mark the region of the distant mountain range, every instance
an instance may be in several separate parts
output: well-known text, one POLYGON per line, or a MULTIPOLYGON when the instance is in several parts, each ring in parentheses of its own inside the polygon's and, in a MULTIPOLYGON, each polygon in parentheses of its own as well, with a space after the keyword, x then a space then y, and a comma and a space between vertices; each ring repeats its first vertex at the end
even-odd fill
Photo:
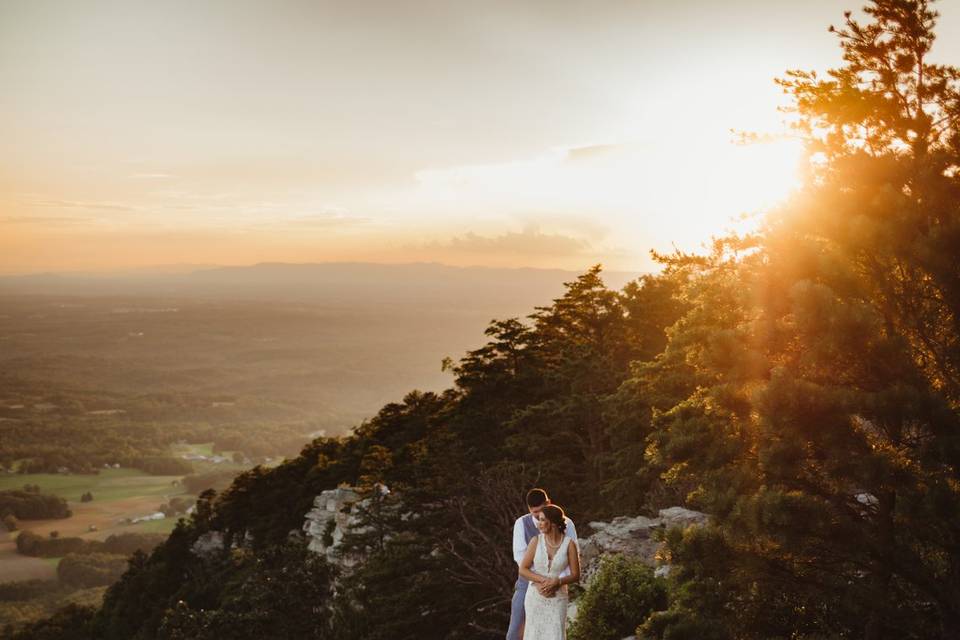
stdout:
MULTIPOLYGON (((530 309, 532 304, 544 304, 563 291, 563 283, 577 278, 579 272, 555 269, 458 267, 432 263, 388 264, 364 263, 263 263, 249 266, 209 267, 187 265, 100 273, 49 273, 0 277, 0 294, 103 296, 154 296, 303 301, 334 307, 407 307, 411 305, 475 311, 493 309, 501 313, 514 308, 519 312, 530 309)), ((643 274, 636 272, 607 272, 603 277, 610 288, 618 288, 643 274)))

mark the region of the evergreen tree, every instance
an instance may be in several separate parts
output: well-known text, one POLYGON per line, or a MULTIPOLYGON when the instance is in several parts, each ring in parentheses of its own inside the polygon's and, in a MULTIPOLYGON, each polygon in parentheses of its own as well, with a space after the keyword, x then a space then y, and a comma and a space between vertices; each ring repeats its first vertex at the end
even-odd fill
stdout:
POLYGON ((594 518, 606 512, 597 497, 609 480, 607 473, 612 449, 603 409, 604 398, 615 392, 629 372, 629 365, 635 354, 627 340, 627 317, 621 295, 604 287, 598 264, 567 286, 565 294, 547 307, 539 307, 531 317, 530 349, 534 350, 544 391, 540 399, 531 398, 515 412, 509 423, 512 433, 509 443, 510 458, 540 464, 543 484, 556 488, 557 500, 579 517, 594 518))
POLYGON ((804 191, 775 214, 757 237, 719 243, 710 257, 673 257, 673 262, 696 276, 687 291, 695 310, 679 323, 667 352, 679 350, 698 383, 694 392, 658 416, 651 452, 671 476, 695 484, 689 499, 717 517, 718 531, 672 544, 678 560, 686 563, 687 591, 707 592, 694 585, 723 585, 721 602, 694 615, 714 615, 732 632, 753 637, 822 633, 868 638, 960 635, 960 422, 957 387, 960 266, 954 258, 960 248, 958 70, 928 62, 936 15, 924 1, 877 0, 864 9, 871 22, 862 25, 847 13, 845 26, 838 30, 845 65, 825 76, 793 71, 781 84, 795 100, 798 130, 805 136, 812 158, 804 191), (706 541, 737 559, 721 564, 703 552, 706 541))

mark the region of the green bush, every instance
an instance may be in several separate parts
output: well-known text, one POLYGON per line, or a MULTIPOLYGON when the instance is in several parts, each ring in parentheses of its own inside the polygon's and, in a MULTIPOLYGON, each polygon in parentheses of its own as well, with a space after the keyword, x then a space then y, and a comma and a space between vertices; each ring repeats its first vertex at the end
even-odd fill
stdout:
POLYGON ((166 540, 167 534, 151 533, 125 532, 118 534, 111 535, 101 544, 91 546, 91 552, 100 552, 127 556, 132 554, 138 550, 149 553, 166 540))
POLYGON ((12 514, 7 514, 2 517, 2 523, 5 528, 8 532, 17 531, 19 528, 19 520, 12 514))
POLYGON ((182 482, 187 491, 193 494, 198 494, 205 490, 210 489, 223 490, 230 486, 233 480, 239 473, 237 470, 218 470, 205 473, 189 475, 183 478, 182 482))
POLYGON ((41 494, 33 490, 35 486, 27 485, 30 491, 12 490, 0 491, 0 515, 12 515, 21 520, 46 519, 59 519, 71 517, 72 513, 68 507, 67 502, 62 498, 51 495, 41 494))
POLYGON ((23 555, 37 557, 60 557, 70 554, 86 554, 103 553, 127 556, 138 550, 149 552, 161 544, 166 538, 166 534, 152 533, 126 532, 109 536, 105 541, 87 540, 77 537, 65 537, 53 536, 46 538, 31 531, 22 531, 16 539, 17 552, 23 555))
POLYGON ((92 640, 94 636, 91 629, 96 609, 91 606, 68 605, 49 618, 31 623, 22 628, 15 631, 11 629, 4 635, 5 640, 92 640))
POLYGON ((157 510, 164 513, 166 517, 174 517, 178 515, 183 514, 192 506, 195 500, 188 497, 174 496, 167 503, 161 504, 157 510))
POLYGON ((17 581, 11 582, 0 582, 0 602, 18 602, 27 601, 38 598, 48 594, 60 591, 60 586, 58 582, 53 580, 36 580, 17 581))
POLYGON ((132 466, 145 472, 152 475, 183 475, 193 473, 193 467, 189 462, 179 459, 166 456, 145 456, 133 461, 132 466))
POLYGON ((651 568, 642 563, 639 559, 619 555, 603 559, 597 573, 593 578, 588 588, 578 600, 578 611, 576 620, 569 630, 569 640, 618 640, 633 633, 653 612, 666 609, 668 602, 666 581, 655 577, 651 568))
POLYGON ((79 553, 90 552, 96 545, 101 544, 96 541, 89 541, 76 537, 59 537, 58 532, 50 532, 51 536, 46 538, 31 531, 23 531, 16 537, 16 544, 17 552, 23 555, 35 557, 46 557, 50 558, 61 557, 70 553, 79 553), (58 533, 55 537, 51 534, 58 533))
POLYGON ((730 636, 724 628, 714 620, 698 618, 696 612, 671 610, 656 613, 637 629, 637 636, 643 638, 669 640, 729 640, 730 636))
POLYGON ((60 561, 57 568, 58 579, 62 584, 80 588, 103 586, 108 586, 117 581, 127 568, 127 558, 121 555, 98 553, 88 554, 69 554, 60 561))

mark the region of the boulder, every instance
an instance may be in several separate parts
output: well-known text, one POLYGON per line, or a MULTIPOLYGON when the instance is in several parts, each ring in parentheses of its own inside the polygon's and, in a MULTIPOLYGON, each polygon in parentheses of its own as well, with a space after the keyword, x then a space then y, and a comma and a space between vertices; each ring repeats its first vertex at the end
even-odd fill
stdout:
POLYGON ((351 508, 359 499, 357 492, 348 487, 339 487, 331 490, 325 490, 315 497, 314 506, 305 516, 303 530, 309 539, 308 548, 314 552, 324 554, 330 563, 337 562, 336 549, 347 531, 354 524, 351 508))
POLYGON ((593 530, 593 534, 580 540, 582 584, 586 585, 599 567, 600 560, 606 555, 625 554, 636 557, 651 567, 657 567, 658 575, 668 575, 669 567, 659 567, 658 555, 663 545, 659 532, 676 527, 685 528, 706 523, 709 517, 704 513, 679 507, 671 507, 659 511, 657 518, 620 516, 609 522, 590 522, 589 526, 593 530))
MULTIPOLYGON (((209 557, 218 554, 224 550, 226 543, 224 534, 220 531, 213 530, 205 533, 199 536, 190 549, 194 555, 200 557, 209 557)), ((252 545, 253 541, 253 535, 248 531, 241 540, 233 539, 231 543, 231 549, 235 549, 252 545)))
POLYGON ((208 531, 198 537, 191 548, 192 553, 199 557, 208 557, 216 554, 224 549, 224 538, 222 533, 218 531, 208 531))
MULTIPOLYGON (((660 562, 660 553, 664 544, 659 532, 676 527, 685 528, 705 524, 709 518, 706 514, 680 507, 671 507, 659 511, 657 518, 620 516, 609 522, 590 522, 589 526, 593 532, 590 536, 581 538, 579 543, 581 566, 581 585, 588 589, 590 580, 596 573, 603 557, 612 555, 625 554, 636 557, 649 566, 654 567, 656 576, 663 577, 669 575, 671 565, 660 562)), ((577 603, 573 600, 568 608, 567 621, 572 624, 577 616, 577 603)))
POLYGON ((678 506, 660 510, 658 514, 659 516, 660 526, 666 529, 677 527, 686 528, 692 525, 700 525, 705 524, 708 520, 708 516, 701 512, 691 510, 678 506))
POLYGON ((652 565, 654 556, 661 543, 651 536, 659 526, 658 520, 640 516, 633 517, 621 516, 609 522, 590 522, 589 525, 594 532, 591 536, 581 539, 579 543, 582 579, 585 585, 596 571, 603 556, 613 554, 626 554, 639 557, 652 565))

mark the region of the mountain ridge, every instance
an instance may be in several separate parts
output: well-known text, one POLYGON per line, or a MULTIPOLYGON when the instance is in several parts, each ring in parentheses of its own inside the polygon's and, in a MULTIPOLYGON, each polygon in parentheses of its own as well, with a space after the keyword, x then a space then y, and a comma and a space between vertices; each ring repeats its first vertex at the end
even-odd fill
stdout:
MULTIPOLYGON (((343 262, 311 263, 262 262, 251 265, 210 267, 182 273, 157 273, 131 274, 127 272, 94 275, 87 272, 51 272, 14 276, 0 276, 0 294, 17 295, 132 295, 201 297, 268 300, 320 300, 332 306, 366 306, 440 305, 458 309, 502 308, 503 304, 520 309, 529 307, 532 300, 546 302, 563 291, 563 283, 576 279, 580 272, 559 269, 483 267, 465 267, 426 262, 403 263, 343 262)), ((644 274, 640 272, 603 272, 608 285, 615 289, 644 274)))

